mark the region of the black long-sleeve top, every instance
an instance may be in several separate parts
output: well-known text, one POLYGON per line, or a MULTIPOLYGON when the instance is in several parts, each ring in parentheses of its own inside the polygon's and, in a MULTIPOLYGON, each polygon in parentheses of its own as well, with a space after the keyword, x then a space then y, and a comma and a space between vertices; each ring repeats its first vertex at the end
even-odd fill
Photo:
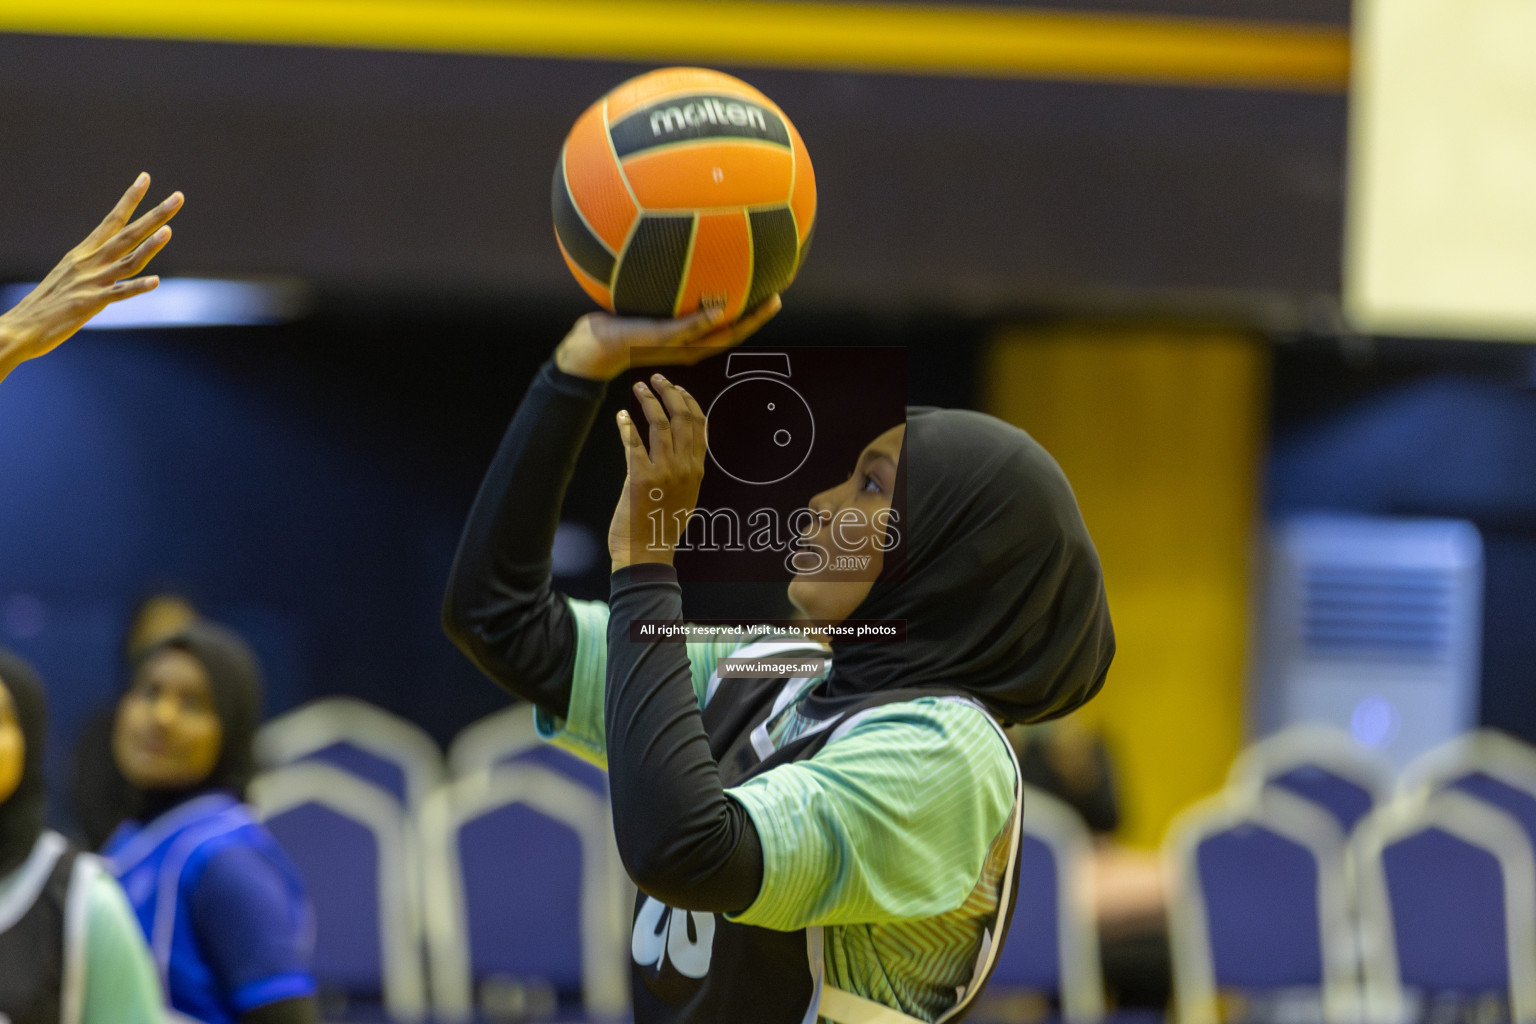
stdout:
MULTIPOLYGON (((756 897, 762 881, 762 852, 756 830, 742 806, 726 795, 705 733, 683 641, 631 642, 628 623, 640 618, 681 621, 681 592, 671 565, 644 563, 619 569, 611 575, 605 715, 610 786, 616 839, 626 869, 642 891, 679 909, 724 912, 744 910, 756 897)), ((551 588, 551 549, 566 488, 606 390, 606 383, 565 374, 549 359, 541 366, 507 429, 469 515, 451 571, 443 612, 444 627, 453 642, 493 680, 552 715, 564 717, 569 709, 577 638, 573 616, 562 595, 551 588)))

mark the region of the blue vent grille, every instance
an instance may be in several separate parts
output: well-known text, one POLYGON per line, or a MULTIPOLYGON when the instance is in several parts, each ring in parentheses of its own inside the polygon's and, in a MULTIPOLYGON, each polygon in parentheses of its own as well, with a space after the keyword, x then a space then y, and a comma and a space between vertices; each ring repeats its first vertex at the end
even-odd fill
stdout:
POLYGON ((1301 630, 1304 649, 1309 657, 1412 661, 1442 661, 1450 658, 1453 635, 1456 582, 1454 574, 1444 569, 1376 566, 1322 565, 1313 563, 1302 571, 1303 604, 1301 630))

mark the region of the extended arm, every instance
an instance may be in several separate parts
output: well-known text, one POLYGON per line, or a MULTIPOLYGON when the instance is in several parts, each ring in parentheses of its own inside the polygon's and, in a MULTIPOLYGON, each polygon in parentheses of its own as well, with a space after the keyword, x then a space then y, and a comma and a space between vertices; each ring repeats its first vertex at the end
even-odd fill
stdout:
POLYGON ((151 178, 142 173, 98 227, 68 254, 16 307, 0 316, 0 380, 22 362, 45 354, 66 340, 108 304, 151 290, 158 285, 158 277, 134 278, 165 245, 172 234, 166 223, 181 209, 183 197, 178 191, 131 224, 127 221, 147 191, 151 178))
POLYGON ((609 380, 623 372, 634 361, 694 362, 742 340, 778 310, 776 297, 735 324, 717 328, 711 312, 671 321, 628 319, 593 313, 581 319, 540 369, 507 430, 470 513, 450 575, 443 611, 444 628, 452 640, 492 679, 556 717, 567 716, 576 640, 569 607, 550 587, 551 548, 566 487, 609 380))
POLYGON ((542 365, 517 410, 483 482, 463 532, 450 576, 443 612, 444 627, 451 639, 483 672, 510 691, 559 717, 567 715, 576 634, 568 606, 550 587, 551 549, 565 492, 579 454, 606 389, 606 383, 561 372, 552 358, 542 365))
POLYGON ((757 832, 742 806, 726 796, 705 732, 683 641, 631 642, 628 632, 632 620, 681 621, 681 592, 670 564, 642 563, 617 569, 611 579, 605 714, 610 785, 616 839, 625 867, 640 889, 671 906, 689 910, 733 912, 745 909, 755 900, 762 880, 762 857, 757 832))
MULTIPOLYGON (((565 717, 571 705, 571 667, 577 645, 569 605, 548 595, 549 553, 562 496, 607 381, 634 365, 691 364, 745 339, 780 309, 776 295, 736 323, 718 327, 714 310, 669 322, 591 315, 581 319, 543 368, 508 431, 467 522, 445 600, 444 624, 454 641, 491 676, 558 717, 565 717)), ((667 712, 628 722, 630 701, 643 701, 644 677, 626 663, 615 668, 610 619, 608 671, 607 739, 614 737, 614 675, 635 679, 617 713, 626 717, 621 756, 607 755, 610 777, 622 772, 627 782, 615 783, 615 819, 626 864, 647 891, 681 908, 737 910, 750 904, 758 885, 761 861, 744 814, 724 797, 712 758, 705 771, 689 770, 682 760, 709 751, 690 740, 704 737, 684 644, 676 644, 668 694, 684 703, 693 717, 676 756, 668 757, 646 739, 672 715, 667 712), (699 787, 668 788, 660 829, 649 829, 640 803, 627 802, 622 826, 616 791, 650 770, 658 755, 699 787), (693 832, 679 833, 672 810, 692 807, 685 820, 713 838, 700 847, 693 832)), ((610 552, 629 549, 628 480, 610 531, 610 552)))
POLYGON ((633 524, 644 524, 654 510, 666 521, 683 521, 696 504, 707 448, 707 421, 697 401, 659 374, 652 376, 655 394, 642 383, 635 384, 649 424, 649 450, 641 443, 639 430, 624 411, 619 414, 618 427, 625 447, 628 476, 610 529, 611 581, 605 719, 612 806, 618 850, 628 872, 639 888, 674 908, 736 913, 753 903, 762 881, 762 855, 756 830, 742 807, 726 796, 694 693, 686 645, 679 641, 634 641, 629 633, 632 621, 682 622, 681 596, 669 548, 639 545, 633 524))

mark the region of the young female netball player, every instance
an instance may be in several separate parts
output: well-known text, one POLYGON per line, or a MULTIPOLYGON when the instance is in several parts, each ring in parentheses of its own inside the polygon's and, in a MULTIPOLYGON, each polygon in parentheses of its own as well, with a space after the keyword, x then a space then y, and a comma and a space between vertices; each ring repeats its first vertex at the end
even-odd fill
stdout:
POLYGON ((142 934, 119 886, 96 858, 82 854, 61 836, 44 827, 44 742, 46 730, 43 688, 31 666, 11 652, 0 649, 0 1020, 23 1024, 158 1024, 162 1019, 160 990, 142 934))
POLYGON ((512 420, 467 522, 445 602, 445 625, 457 644, 491 677, 537 705, 541 733, 609 770, 615 831, 623 861, 640 890, 631 944, 636 1021, 800 1024, 820 1017, 849 1024, 906 1024, 956 1017, 981 988, 1010 913, 1021 806, 1016 764, 998 722, 1032 722, 1066 714, 1100 689, 1114 644, 1097 557, 1061 469, 1026 433, 982 413, 922 407, 870 440, 848 480, 809 499, 818 523, 802 541, 817 544, 840 511, 859 508, 867 522, 904 487, 906 519, 872 582, 820 574, 794 577, 788 597, 809 618, 835 623, 851 617, 906 620, 905 643, 832 642, 830 670, 816 679, 720 679, 715 665, 724 654, 784 653, 785 644, 634 642, 629 627, 637 620, 683 621, 671 553, 632 546, 628 523, 692 510, 703 471, 708 428, 697 401, 659 375, 637 388, 648 422, 617 421, 629 471, 610 533, 610 602, 574 601, 550 590, 550 551, 565 487, 609 381, 628 368, 630 346, 664 346, 683 364, 740 341, 777 310, 777 298, 734 327, 715 328, 707 314, 665 323, 584 317, 542 367, 512 420))
POLYGON ((241 799, 255 768, 252 746, 261 711, 261 682, 255 657, 241 638, 216 624, 197 621, 147 649, 135 663, 129 687, 119 702, 111 744, 117 767, 136 792, 137 812, 110 837, 102 850, 124 888, 150 944, 173 1016, 216 1024, 312 1024, 317 1018, 314 980, 307 967, 313 941, 313 916, 296 868, 241 799))
POLYGON ((129 218, 149 188, 150 176, 143 172, 91 234, 68 253, 32 292, 0 317, 0 381, 22 362, 46 354, 74 334, 81 326, 108 305, 154 289, 158 284, 158 276, 134 278, 170 239, 171 230, 167 223, 180 209, 184 200, 179 190, 130 225, 129 218))

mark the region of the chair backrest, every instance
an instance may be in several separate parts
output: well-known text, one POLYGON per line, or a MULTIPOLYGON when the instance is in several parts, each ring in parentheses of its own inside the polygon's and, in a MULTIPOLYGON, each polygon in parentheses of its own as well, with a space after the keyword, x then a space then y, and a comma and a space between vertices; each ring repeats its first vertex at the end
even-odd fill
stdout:
POLYGON ((483 770, 446 783, 422 805, 419 830, 422 837, 427 934, 434 1007, 441 1020, 470 1020, 480 1008, 475 995, 489 981, 539 984, 563 992, 579 992, 585 1013, 598 1017, 618 1015, 627 1008, 627 924, 616 885, 607 808, 602 797, 574 780, 534 765, 514 764, 483 770))
POLYGON ((1517 819, 1536 845, 1536 748, 1495 729, 1480 729, 1465 734, 1425 753, 1405 767, 1399 786, 1400 795, 1422 797, 1449 788, 1454 788, 1498 807, 1517 819))
POLYGON ((1091 836, 1078 815, 1068 805, 1045 792, 1026 785, 1016 906, 1003 949, 999 952, 989 984, 995 986, 1025 988, 1059 996, 1062 1018, 1071 1024, 1101 1020, 1104 1014, 1103 984, 1088 876, 1091 856, 1091 836))
POLYGON ((1347 834, 1368 812, 1391 795, 1393 775, 1391 765, 1383 756, 1360 745, 1347 732, 1328 726, 1308 723, 1287 728, 1248 747, 1234 762, 1228 777, 1228 787, 1253 791, 1267 786, 1284 789, 1327 809, 1347 834))
POLYGON ((415 852, 407 822, 394 796, 345 771, 321 762, 299 762, 258 775, 249 788, 249 799, 268 828, 297 865, 316 913, 315 975, 323 991, 333 991, 367 1002, 379 1000, 394 1020, 421 1020, 427 1011, 415 852))
POLYGON ((535 723, 535 707, 531 704, 519 704, 487 716, 465 727, 451 742, 447 756, 448 769, 453 777, 461 777, 501 765, 519 763, 537 765, 570 777, 596 792, 607 793, 607 774, 601 768, 547 742, 539 736, 535 723))
POLYGON ((441 753, 431 736, 414 724, 365 701, 345 696, 314 700, 261 726, 255 744, 257 762, 267 769, 302 760, 323 761, 366 780, 391 793, 407 807, 416 807, 442 780, 444 773, 441 753))
POLYGON ((1360 827, 1350 846, 1362 923, 1375 935, 1363 963, 1367 1012, 1373 1021, 1399 1021, 1410 1014, 1411 993, 1506 994, 1513 1022, 1536 1022, 1536 860, 1521 825, 1507 813, 1453 788, 1432 793, 1403 797, 1372 814, 1360 827))
POLYGON ((1219 1019, 1218 992, 1229 990, 1268 994, 1296 988, 1316 988, 1325 1021, 1351 1021, 1358 1008, 1351 921, 1346 902, 1343 832, 1330 812, 1284 789, 1228 790, 1185 810, 1171 826, 1163 847, 1170 888, 1169 919, 1177 1014, 1180 1024, 1212 1024, 1219 1019))

